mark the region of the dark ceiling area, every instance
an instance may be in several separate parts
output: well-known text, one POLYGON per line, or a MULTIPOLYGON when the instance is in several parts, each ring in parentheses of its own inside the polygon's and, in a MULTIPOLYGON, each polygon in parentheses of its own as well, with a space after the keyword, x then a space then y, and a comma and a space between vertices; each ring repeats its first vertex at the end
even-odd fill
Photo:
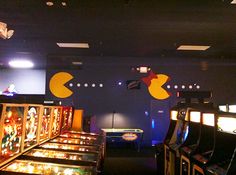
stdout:
POLYGON ((6 23, 9 29, 14 29, 14 35, 9 39, 0 39, 0 65, 6 66, 9 59, 14 58, 28 57, 34 61, 38 67, 43 68, 47 63, 52 67, 58 64, 74 61, 78 61, 82 57, 86 58, 95 57, 111 58, 114 57, 134 57, 143 59, 148 58, 154 58, 177 57, 186 58, 191 57, 205 59, 227 59, 236 60, 236 5, 230 4, 229 0, 152 0, 148 1, 142 0, 66 0, 67 6, 65 7, 61 5, 61 0, 55 0, 52 7, 47 6, 45 0, 2 0, 0 3, 0 21, 6 23), (70 48, 61 48, 56 45, 57 42, 84 42, 89 43, 90 48, 86 49, 70 48), (182 44, 195 45, 208 45, 212 47, 205 51, 179 51, 175 49, 182 44))

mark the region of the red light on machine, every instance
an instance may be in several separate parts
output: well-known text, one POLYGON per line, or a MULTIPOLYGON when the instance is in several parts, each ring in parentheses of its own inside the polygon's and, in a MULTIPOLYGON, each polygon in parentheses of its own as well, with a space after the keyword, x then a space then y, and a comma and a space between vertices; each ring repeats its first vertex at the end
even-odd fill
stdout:
POLYGON ((127 141, 133 141, 137 139, 138 138, 137 134, 133 133, 126 133, 122 135, 122 138, 127 141))

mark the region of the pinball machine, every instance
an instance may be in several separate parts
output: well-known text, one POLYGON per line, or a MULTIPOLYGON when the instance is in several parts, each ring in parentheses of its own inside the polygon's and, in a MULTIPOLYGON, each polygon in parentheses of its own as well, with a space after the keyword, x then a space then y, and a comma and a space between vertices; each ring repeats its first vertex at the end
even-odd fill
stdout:
POLYGON ((62 137, 59 136, 55 138, 50 140, 49 142, 55 143, 59 143, 72 144, 87 145, 93 146, 97 146, 100 144, 95 140, 89 140, 83 139, 79 138, 81 139, 72 138, 62 137))
POLYGON ((50 127, 50 135, 49 133, 50 137, 49 135, 50 139, 51 139, 59 135, 61 130, 62 114, 62 107, 60 106, 54 106, 52 110, 53 110, 52 115, 52 117, 50 127))
POLYGON ((53 106, 43 106, 42 113, 39 123, 40 123, 39 126, 40 133, 39 134, 39 143, 41 143, 48 140, 50 135, 52 116, 53 116, 53 106))
POLYGON ((24 144, 23 149, 22 151, 30 149, 36 145, 38 143, 39 139, 38 140, 40 130, 38 126, 39 126, 39 120, 41 116, 42 112, 42 105, 30 104, 26 104, 26 112, 27 112, 24 119, 23 124, 24 122, 24 131, 25 129, 23 136, 24 144))
POLYGON ((5 175, 96 175, 96 168, 92 166, 81 166, 67 165, 41 162, 29 160, 14 160, 0 169, 0 174, 5 175))
POLYGON ((45 162, 61 164, 87 166, 93 166, 97 167, 97 171, 99 171, 100 165, 100 158, 98 153, 94 153, 86 152, 83 153, 74 151, 74 152, 63 151, 55 150, 50 150, 42 149, 36 148, 38 149, 32 149, 23 154, 16 159, 27 160, 32 160, 41 162, 45 162))
POLYGON ((22 104, 11 104, 3 103, 5 104, 0 104, 1 109, 0 130, 0 146, 1 144, 0 151, 1 155, 0 156, 0 166, 1 166, 10 161, 16 157, 20 154, 23 148, 22 149, 22 144, 24 129, 23 123, 26 110, 26 106, 22 104))
POLYGON ((25 174, 75 174, 73 175, 82 174, 97 174, 101 169, 101 149, 97 139, 100 135, 93 134, 89 134, 85 136, 80 136, 79 140, 73 134, 70 136, 75 138, 69 138, 69 136, 62 136, 61 139, 62 143, 55 143, 45 142, 51 139, 55 141, 60 134, 62 123, 62 108, 58 106, 45 106, 33 104, 0 104, 0 109, 1 115, 0 122, 0 145, 1 143, 0 152, 1 152, 0 159, 0 174, 18 174, 16 175, 25 174), (68 141, 68 145, 64 143, 68 141))
POLYGON ((73 107, 69 106, 63 106, 62 109, 62 120, 61 124, 62 123, 61 128, 62 132, 64 130, 67 130, 71 128, 72 127, 73 117, 73 107))
POLYGON ((67 143, 72 142, 72 144, 78 144, 78 140, 80 145, 81 146, 88 146, 93 147, 91 146, 98 148, 101 155, 101 167, 103 166, 104 158, 105 160, 106 148, 106 138, 103 132, 99 134, 94 133, 90 133, 78 131, 74 131, 68 130, 67 131, 63 131, 60 135, 60 136, 54 139, 50 142, 53 142, 57 139, 59 138, 63 143, 64 140, 64 142, 68 141, 69 142, 67 143), (74 139, 74 143, 73 141, 74 139))
POLYGON ((100 148, 95 146, 76 145, 71 144, 55 143, 54 143, 47 142, 37 146, 36 148, 51 150, 60 151, 75 152, 75 151, 78 152, 84 153, 88 152, 92 153, 96 153, 98 154, 100 150, 100 148))

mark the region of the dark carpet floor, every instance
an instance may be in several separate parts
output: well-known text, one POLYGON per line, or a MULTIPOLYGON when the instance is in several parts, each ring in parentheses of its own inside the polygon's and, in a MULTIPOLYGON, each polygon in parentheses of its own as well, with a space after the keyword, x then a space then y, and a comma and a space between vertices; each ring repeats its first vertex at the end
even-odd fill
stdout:
POLYGON ((104 166, 104 170, 103 174, 106 175, 156 175, 157 173, 155 155, 155 150, 152 148, 142 148, 139 153, 138 151, 134 149, 130 148, 109 148, 108 147, 104 166))

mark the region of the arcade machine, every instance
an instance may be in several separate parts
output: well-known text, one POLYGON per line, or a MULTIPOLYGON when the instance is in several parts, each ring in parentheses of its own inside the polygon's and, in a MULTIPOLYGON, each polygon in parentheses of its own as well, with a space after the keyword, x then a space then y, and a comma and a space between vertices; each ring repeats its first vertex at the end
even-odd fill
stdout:
POLYGON ((14 160, 2 168, 0 170, 0 174, 5 175, 97 175, 96 168, 92 166, 81 166, 67 165, 51 163, 47 163, 29 160, 14 160))
POLYGON ((27 105, 26 106, 27 112, 26 116, 23 121, 25 129, 24 127, 24 129, 25 131, 23 135, 24 144, 23 149, 22 151, 27 150, 33 147, 38 143, 39 127, 38 128, 39 123, 39 119, 41 116, 42 109, 42 105, 29 104, 27 105))
POLYGON ((67 130, 71 128, 72 127, 73 117, 73 107, 65 106, 63 106, 62 109, 62 123, 61 130, 64 131, 62 130, 67 130))
MULTIPOLYGON (((205 103, 203 107, 199 106, 195 109, 190 111, 189 120, 189 132, 188 136, 185 141, 182 145, 180 149, 181 156, 180 157, 180 174, 183 175, 190 175, 192 170, 191 162, 191 157, 196 151, 199 146, 199 142, 201 134, 201 123, 202 119, 202 115, 206 114, 210 114, 214 115, 215 112, 216 114, 217 109, 213 109, 215 108, 210 103, 208 107, 205 103)), ((207 133, 202 133, 202 134, 206 134, 207 133)))
MULTIPOLYGON (((164 174, 167 175, 178 175, 180 172, 179 168, 180 156, 180 149, 182 145, 183 145, 187 138, 189 133, 189 118, 190 112, 194 110, 195 109, 200 109, 204 106, 208 106, 209 105, 202 102, 204 102, 203 98, 209 98, 211 95, 211 93, 206 91, 199 92, 189 91, 180 91, 182 92, 178 92, 177 96, 181 98, 184 98, 185 100, 184 102, 180 102, 177 106, 178 110, 177 119, 176 125, 170 140, 169 139, 169 143, 167 139, 164 143, 164 145, 165 161, 164 159, 165 165, 164 174), (192 99, 198 99, 197 102, 193 102, 192 99)), ((210 108, 212 108, 211 105, 210 108)))
POLYGON ((192 110, 194 111, 189 111, 189 122, 188 126, 189 132, 187 137, 185 141, 182 145, 180 149, 180 154, 181 152, 180 159, 180 174, 183 175, 190 175, 191 170, 190 169, 190 165, 189 156, 191 155, 198 145, 198 139, 200 135, 200 126, 201 112, 196 110, 192 110))
MULTIPOLYGON (((163 152, 164 148, 164 144, 157 144, 156 146, 155 144, 156 153, 155 158, 156 156, 157 170, 157 171, 159 175, 163 175, 164 173, 164 163, 163 165, 164 159, 164 153, 163 155, 164 151, 163 152)), ((176 106, 174 107, 170 110, 170 121, 169 128, 167 132, 167 134, 164 140, 164 143, 168 143, 169 142, 174 131, 175 126, 176 124, 178 111, 178 107, 176 106)))
MULTIPOLYGON (((192 153, 190 158, 191 174, 194 175, 204 174, 202 169, 209 160, 211 158, 212 152, 214 148, 215 128, 215 120, 216 112, 205 112, 207 113, 202 112, 201 123, 201 131, 200 136, 198 141, 198 145, 194 151, 192 153)), ((187 163, 186 165, 181 165, 186 167, 187 163)))
POLYGON ((40 131, 39 142, 41 143, 48 140, 49 139, 50 129, 51 131, 50 124, 52 120, 53 112, 52 114, 53 110, 53 106, 43 106, 43 111, 40 120, 39 124, 40 122, 39 128, 40 126, 40 131))
POLYGON ((217 117, 217 126, 216 139, 214 145, 214 150, 211 158, 204 169, 205 174, 208 175, 235 175, 236 173, 236 114, 228 113, 219 113, 217 117))
POLYGON ((5 103, 0 105, 1 110, 0 127, 0 154, 0 166, 1 166, 17 157, 21 152, 22 150, 22 140, 24 131, 23 128, 24 115, 26 110, 26 106, 21 104, 9 104, 5 103))

